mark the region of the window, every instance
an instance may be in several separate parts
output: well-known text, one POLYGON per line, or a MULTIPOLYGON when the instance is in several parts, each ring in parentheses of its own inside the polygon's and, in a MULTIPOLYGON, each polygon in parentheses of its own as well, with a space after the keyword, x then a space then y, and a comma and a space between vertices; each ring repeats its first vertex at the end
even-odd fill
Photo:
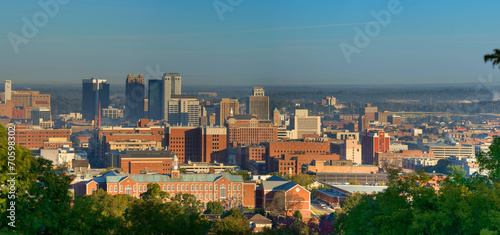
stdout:
POLYGON ((120 188, 120 193, 123 192, 123 185, 121 185, 120 188))
POLYGON ((210 192, 209 197, 209 199, 212 200, 212 194, 210 192))
POLYGON ((226 197, 226 187, 225 185, 221 185, 220 188, 220 197, 221 199, 225 199, 226 197))
POLYGON ((241 185, 238 185, 238 191, 241 191, 241 185))
POLYGON ((181 187, 180 189, 180 185, 177 185, 177 191, 180 191, 181 187))
POLYGON ((215 194, 215 199, 219 198, 218 197, 218 194, 216 192, 215 194))
POLYGON ((196 185, 196 191, 199 191, 199 185, 196 185))
POLYGON ((205 191, 208 191, 208 185, 205 185, 205 191))
POLYGON ((126 186, 125 191, 126 194, 131 195, 132 195, 132 188, 130 186, 126 186))
POLYGON ((109 187, 109 192, 113 192, 113 186, 111 184, 109 187))
POLYGON ((167 191, 170 191, 171 190, 171 186, 169 184, 167 187, 167 191))
POLYGON ((143 189, 142 185, 139 185, 139 192, 142 192, 143 190, 143 189))
POLYGON ((195 185, 192 185, 191 187, 191 191, 195 191, 195 185))
POLYGON ((209 194, 205 193, 205 199, 208 199, 208 195, 209 194))
POLYGON ((185 191, 185 185, 182 185, 181 187, 182 191, 185 191))
POLYGON ((215 191, 219 190, 218 189, 218 185, 215 185, 215 191))
POLYGON ((228 187, 228 191, 231 191, 231 184, 229 184, 228 187))
POLYGON ((163 185, 163 191, 166 191, 166 185, 163 185))
POLYGON ((209 191, 212 191, 212 185, 209 185, 209 191))
POLYGON ((201 192, 199 195, 199 200, 203 200, 203 194, 201 192))
POLYGON ((117 192, 117 185, 115 185, 114 188, 114 192, 117 192))
POLYGON ((231 193, 228 193, 228 199, 231 199, 231 193))
POLYGON ((91 189, 92 193, 93 195, 95 191, 95 188, 93 188, 91 189))
POLYGON ((138 186, 134 185, 133 190, 135 193, 137 191, 137 187, 138 186))
POLYGON ((241 199, 241 195, 242 194, 238 193, 238 199, 241 199))

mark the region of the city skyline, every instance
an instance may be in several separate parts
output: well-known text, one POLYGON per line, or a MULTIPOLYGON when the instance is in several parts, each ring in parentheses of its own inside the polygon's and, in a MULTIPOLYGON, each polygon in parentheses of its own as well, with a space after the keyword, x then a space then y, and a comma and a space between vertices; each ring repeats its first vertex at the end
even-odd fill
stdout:
POLYGON ((159 79, 164 72, 179 72, 186 78, 185 85, 204 85, 213 84, 263 86, 284 84, 291 85, 349 85, 478 83, 478 77, 493 74, 494 81, 498 74, 481 57, 496 48, 498 33, 492 32, 493 22, 486 16, 494 15, 495 3, 448 1, 436 3, 403 1, 357 2, 322 2, 315 4, 288 2, 240 1, 232 7, 225 1, 187 3, 155 1, 145 3, 109 1, 105 3, 96 1, 84 2, 68 1, 54 8, 45 8, 37 3, 1 3, 10 12, 0 12, 1 35, 0 48, 9 59, 0 65, 4 75, 20 84, 46 82, 76 84, 82 79, 97 78, 108 80, 110 84, 122 84, 123 75, 131 73, 144 74, 145 79, 159 79), (48 16, 46 23, 35 25, 36 33, 27 37, 22 33, 27 21, 32 23, 40 11, 48 16), (369 36, 369 42, 356 44, 355 39, 359 31, 369 36), (346 57, 345 48, 351 49, 351 54, 346 57), (390 12, 388 19, 384 12, 390 12), (128 59, 132 53, 134 60, 128 59))

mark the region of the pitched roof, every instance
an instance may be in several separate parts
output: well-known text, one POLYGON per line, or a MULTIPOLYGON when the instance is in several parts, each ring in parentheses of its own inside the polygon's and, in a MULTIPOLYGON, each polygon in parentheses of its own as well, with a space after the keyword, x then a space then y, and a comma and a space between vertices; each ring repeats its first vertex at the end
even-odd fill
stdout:
POLYGON ((287 191, 292 188, 296 186, 297 184, 293 182, 287 180, 277 176, 273 176, 262 182, 262 186, 264 190, 268 190, 275 191, 283 190, 287 191))
POLYGON ((269 219, 265 217, 260 214, 256 214, 250 218, 249 221, 249 222, 253 222, 257 224, 272 224, 272 221, 269 219))

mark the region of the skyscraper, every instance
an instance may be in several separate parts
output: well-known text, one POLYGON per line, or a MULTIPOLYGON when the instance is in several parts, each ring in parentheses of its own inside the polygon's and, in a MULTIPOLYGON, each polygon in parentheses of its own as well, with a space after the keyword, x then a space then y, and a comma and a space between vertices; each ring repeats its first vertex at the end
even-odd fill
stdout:
POLYGON ((126 81, 125 106, 125 111, 124 116, 129 120, 136 121, 139 119, 144 118, 144 113, 145 85, 144 78, 142 74, 138 75, 135 73, 133 74, 128 74, 126 81))
POLYGON ((172 95, 172 96, 168 103, 168 123, 171 125, 192 126, 194 127, 199 126, 199 121, 200 113, 199 102, 196 95, 172 95))
POLYGON ((218 124, 221 126, 224 126, 225 120, 228 117, 233 115, 238 115, 239 113, 239 103, 237 99, 233 99, 223 98, 220 103, 220 120, 218 124), (231 111, 232 111, 232 115, 231 115, 231 111))
POLYGON ((181 95, 181 77, 179 73, 164 73, 162 80, 163 80, 163 119, 165 120, 169 120, 168 115, 169 110, 168 107, 170 98, 171 99, 172 95, 181 95))
POLYGON ((375 161, 375 153, 379 152, 383 153, 389 151, 390 143, 390 136, 382 130, 367 130, 360 133, 360 137, 362 149, 361 153, 362 159, 362 164, 373 164, 375 161))
POLYGON ((248 104, 247 113, 250 115, 256 115, 259 120, 269 120, 269 97, 265 95, 264 89, 261 87, 254 87, 253 90, 253 95, 249 97, 248 104))
POLYGON ((157 120, 162 120, 163 118, 163 112, 164 107, 163 102, 163 80, 157 79, 152 79, 148 81, 148 116, 146 116, 150 119, 157 120))
POLYGON ((296 109, 295 111, 294 124, 294 129, 297 133, 297 138, 302 138, 304 134, 305 135, 312 134, 316 134, 320 135, 321 133, 321 116, 309 116, 308 114, 308 110, 306 109, 296 109))
POLYGON ((105 79, 91 78, 93 79, 82 79, 82 113, 83 118, 88 120, 92 120, 96 119, 99 112, 99 102, 100 106, 106 108, 109 104, 109 96, 110 86, 105 79))

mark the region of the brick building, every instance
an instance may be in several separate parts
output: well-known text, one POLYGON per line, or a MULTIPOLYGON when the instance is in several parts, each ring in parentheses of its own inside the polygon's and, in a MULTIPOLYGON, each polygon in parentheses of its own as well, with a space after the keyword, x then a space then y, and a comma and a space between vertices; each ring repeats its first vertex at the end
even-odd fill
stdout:
POLYGON ((361 153, 362 155, 362 164, 373 164, 375 161, 375 153, 380 152, 385 152, 389 151, 390 139, 389 135, 382 130, 368 130, 361 133, 360 137, 362 149, 361 153))
POLYGON ((173 165, 174 157, 175 159, 174 153, 168 150, 162 150, 160 151, 128 151, 124 154, 120 154, 120 163, 119 167, 129 174, 139 174, 143 171, 155 171, 161 174, 171 174, 173 165))
POLYGON ((340 208, 344 201, 348 197, 354 193, 358 192, 362 194, 368 195, 385 191, 387 188, 387 186, 374 186, 352 185, 334 185, 330 189, 322 190, 318 190, 317 195, 318 199, 322 201, 327 203, 335 208, 340 208))
POLYGON ((237 154, 236 163, 244 169, 248 169, 252 161, 265 163, 266 150, 265 146, 259 145, 250 145, 248 146, 240 144, 237 148, 237 154))
POLYGON ((317 155, 326 154, 330 154, 330 142, 302 141, 284 141, 282 142, 265 142, 266 152, 266 165, 268 165, 269 169, 278 169, 273 165, 275 161, 271 158, 281 158, 281 154, 319 154, 317 155))
POLYGON ((295 211, 299 210, 303 217, 307 218, 311 218, 310 205, 310 192, 303 187, 295 183, 276 176, 272 176, 265 181, 262 181, 261 187, 257 188, 255 195, 256 199, 256 207, 260 207, 269 212, 269 205, 273 200, 274 197, 280 193, 284 193, 285 203, 285 215, 292 216, 295 211))
POLYGON ((49 141, 50 138, 65 138, 66 140, 70 140, 71 130, 69 129, 34 129, 24 124, 14 126, 16 127, 16 140, 18 145, 23 146, 31 150, 37 150, 44 147, 44 143, 49 141))
POLYGON ((167 127, 165 137, 166 141, 166 145, 172 152, 176 153, 179 159, 179 162, 185 162, 189 161, 198 162, 211 162, 215 161, 222 162, 226 162, 227 148, 227 129, 223 127, 212 127, 203 126, 199 127, 167 127))
POLYGON ((260 120, 253 116, 249 115, 236 115, 226 118, 226 125, 228 129, 228 144, 236 148, 238 144, 257 145, 263 142, 274 141, 278 141, 278 133, 277 126, 275 126, 271 120, 260 120))
POLYGON ((307 164, 311 164, 315 160, 321 160, 331 162, 329 161, 340 160, 340 156, 337 154, 282 154, 281 157, 270 158, 269 165, 268 163, 267 168, 269 172, 278 172, 284 174, 282 175, 287 175, 291 176, 302 173, 302 167, 307 164))
POLYGON ((338 160, 326 161, 320 160, 315 160, 310 164, 302 166, 302 173, 319 173, 317 172, 326 173, 366 173, 371 174, 376 173, 380 170, 377 166, 369 165, 354 165, 352 161, 348 160, 338 160))
POLYGON ((148 183, 155 183, 160 185, 161 190, 168 193, 171 198, 180 193, 187 193, 192 194, 201 202, 205 205, 210 201, 218 201, 228 208, 255 208, 255 183, 251 182, 244 182, 241 175, 219 174, 191 174, 187 175, 175 173, 171 176, 165 175, 127 174, 113 170, 100 177, 96 177, 91 180, 79 182, 74 185, 74 189, 75 195, 90 195, 98 189, 102 189, 111 195, 124 194, 128 194, 139 199, 141 193, 146 192, 148 183))

